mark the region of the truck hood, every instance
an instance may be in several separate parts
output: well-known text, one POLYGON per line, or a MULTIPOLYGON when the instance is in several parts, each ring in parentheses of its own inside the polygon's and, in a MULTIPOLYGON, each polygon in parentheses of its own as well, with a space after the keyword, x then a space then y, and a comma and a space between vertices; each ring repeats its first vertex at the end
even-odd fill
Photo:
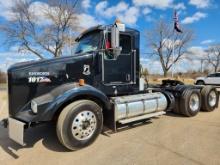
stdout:
POLYGON ((92 78, 93 70, 92 72, 94 55, 90 53, 91 54, 86 54, 81 54, 74 56, 69 56, 52 59, 44 60, 33 61, 15 64, 11 66, 8 70, 8 81, 9 103, 9 113, 12 117, 17 113, 27 104, 33 99, 49 92, 55 88, 63 84, 77 82, 81 79, 85 79, 85 83, 92 84, 92 78), (87 68, 87 74, 84 73, 85 65, 87 68))
POLYGON ((23 69, 27 69, 34 66, 39 66, 51 64, 60 63, 67 61, 70 59, 72 60, 75 59, 79 59, 83 57, 81 56, 89 55, 91 54, 82 53, 84 54, 79 54, 72 56, 67 56, 55 58, 49 59, 44 59, 29 61, 16 63, 12 65, 8 68, 8 71, 9 73, 16 70, 23 69))

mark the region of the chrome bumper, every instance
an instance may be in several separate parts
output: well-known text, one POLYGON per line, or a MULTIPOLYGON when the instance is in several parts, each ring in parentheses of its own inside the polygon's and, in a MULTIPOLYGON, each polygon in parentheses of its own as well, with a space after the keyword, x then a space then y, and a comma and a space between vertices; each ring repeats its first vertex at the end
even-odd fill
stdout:
POLYGON ((25 123, 22 122, 12 118, 8 118, 8 126, 9 138, 21 145, 24 146, 25 146, 24 139, 24 129, 25 123))

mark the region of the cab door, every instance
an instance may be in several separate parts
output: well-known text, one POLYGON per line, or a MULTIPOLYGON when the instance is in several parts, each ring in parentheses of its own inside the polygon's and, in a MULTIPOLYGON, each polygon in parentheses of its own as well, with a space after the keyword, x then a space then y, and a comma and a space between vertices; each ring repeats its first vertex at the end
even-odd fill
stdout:
POLYGON ((127 84, 134 83, 135 79, 134 74, 134 69, 135 69, 134 65, 135 57, 133 49, 133 36, 129 34, 123 33, 125 34, 120 34, 120 46, 122 49, 121 54, 116 58, 113 57, 113 53, 112 55, 111 52, 105 52, 103 56, 103 66, 102 70, 103 74, 102 76, 104 84, 108 85, 117 84, 127 84))

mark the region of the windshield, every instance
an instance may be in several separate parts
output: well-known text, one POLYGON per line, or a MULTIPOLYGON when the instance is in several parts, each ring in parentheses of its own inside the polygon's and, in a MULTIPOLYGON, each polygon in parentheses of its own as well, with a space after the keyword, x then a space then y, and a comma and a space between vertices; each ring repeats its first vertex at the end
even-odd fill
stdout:
POLYGON ((97 32, 93 32, 86 35, 82 37, 79 41, 76 46, 75 53, 75 54, 79 53, 83 53, 97 50, 99 46, 100 37, 100 33, 98 30, 97 32))

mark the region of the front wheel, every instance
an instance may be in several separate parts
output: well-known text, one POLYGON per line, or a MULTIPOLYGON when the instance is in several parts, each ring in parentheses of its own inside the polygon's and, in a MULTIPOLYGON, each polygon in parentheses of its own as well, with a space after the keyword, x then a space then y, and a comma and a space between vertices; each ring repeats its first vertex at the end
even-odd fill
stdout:
POLYGON ((65 107, 61 113, 58 119, 57 124, 57 135, 60 142, 67 148, 71 150, 77 150, 87 146, 93 143, 100 133, 102 129, 103 122, 103 118, 102 113, 100 106, 95 103, 95 102, 88 100, 80 100, 72 103, 65 107))

